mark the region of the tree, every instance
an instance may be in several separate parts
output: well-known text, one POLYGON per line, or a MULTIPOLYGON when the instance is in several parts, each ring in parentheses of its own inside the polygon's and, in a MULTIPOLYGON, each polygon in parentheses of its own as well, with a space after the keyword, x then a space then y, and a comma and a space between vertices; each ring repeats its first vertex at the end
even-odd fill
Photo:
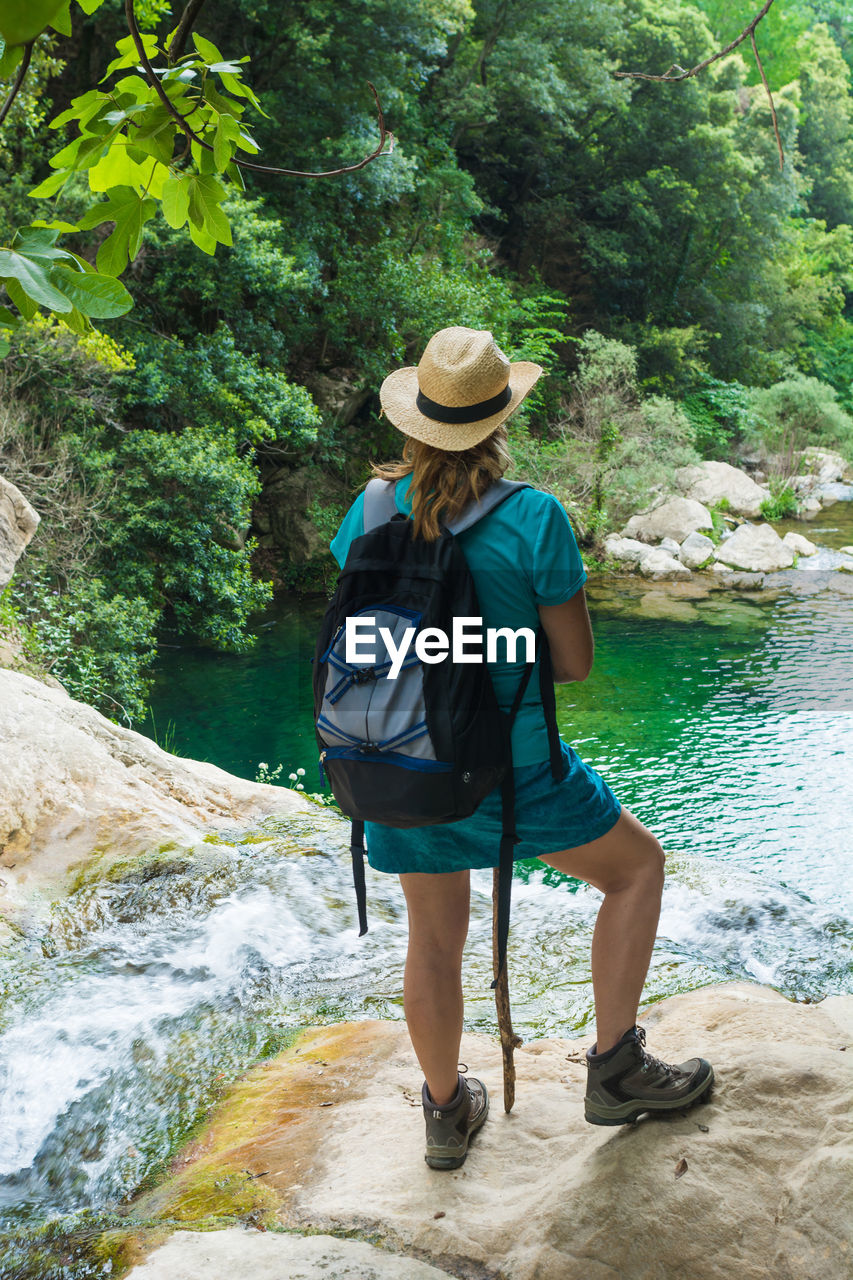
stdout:
MULTIPOLYGON (((189 0, 175 28, 161 41, 153 31, 141 31, 133 0, 124 0, 129 34, 116 42, 116 55, 97 86, 76 97, 69 108, 50 122, 53 129, 76 125, 77 135, 49 159, 53 172, 29 194, 42 198, 57 197, 75 174, 85 173, 93 200, 78 220, 40 220, 18 231, 8 246, 0 248, 0 278, 13 308, 0 307, 0 355, 9 350, 8 333, 45 307, 79 334, 90 329, 92 320, 113 318, 129 311, 133 299, 118 279, 139 251, 145 226, 159 211, 172 228, 187 228, 192 241, 211 256, 219 244, 231 244, 231 227, 224 206, 229 183, 244 188, 244 171, 313 178, 334 176, 359 169, 386 153, 387 133, 379 97, 373 89, 379 120, 379 144, 359 162, 324 171, 301 171, 259 164, 249 158, 260 150, 249 126, 249 112, 265 114, 256 93, 242 78, 247 57, 228 59, 213 43, 192 29, 206 0, 189 0), (95 264, 59 244, 60 234, 89 231, 105 224, 115 224, 98 248, 95 264)), ((48 26, 65 35, 71 35, 70 4, 51 0, 0 0, 0 77, 15 72, 15 79, 0 113, 2 125, 24 83, 36 43, 48 26)), ((94 13, 105 0, 75 0, 86 15, 94 13)), ((156 26, 162 6, 151 2, 146 13, 156 26)))

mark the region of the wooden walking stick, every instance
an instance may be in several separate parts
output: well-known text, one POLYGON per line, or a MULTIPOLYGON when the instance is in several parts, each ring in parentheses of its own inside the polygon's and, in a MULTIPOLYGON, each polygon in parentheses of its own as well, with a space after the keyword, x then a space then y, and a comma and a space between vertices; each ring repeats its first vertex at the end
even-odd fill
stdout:
POLYGON ((498 979, 498 899, 499 869, 495 868, 493 874, 493 970, 497 983, 495 987, 495 999, 502 1051, 504 1102, 505 1113, 509 1113, 513 1107, 515 1095, 515 1081, 514 1050, 523 1043, 522 1039, 514 1033, 512 1025, 506 962, 498 979))

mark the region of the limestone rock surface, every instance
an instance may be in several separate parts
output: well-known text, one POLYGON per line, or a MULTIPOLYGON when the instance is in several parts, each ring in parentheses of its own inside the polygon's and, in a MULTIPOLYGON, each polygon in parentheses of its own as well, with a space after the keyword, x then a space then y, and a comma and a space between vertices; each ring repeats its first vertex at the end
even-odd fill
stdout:
POLYGON ((764 574, 755 572, 740 572, 732 571, 728 565, 718 563, 712 567, 722 574, 721 580, 724 587, 737 590, 755 590, 761 588, 764 584, 764 574))
POLYGON ((757 572, 772 572, 792 567, 795 552, 784 542, 768 523, 754 525, 746 523, 739 526, 731 536, 723 541, 716 549, 717 560, 737 568, 757 572))
POLYGON ((748 517, 757 517, 760 513, 760 504, 771 496, 768 488, 756 483, 747 473, 724 462, 706 461, 698 465, 682 468, 676 472, 676 482, 687 497, 711 506, 722 499, 727 501, 732 512, 748 517))
POLYGON ((688 579, 692 576, 689 568, 678 560, 668 551, 662 548, 654 548, 646 553, 639 565, 640 571, 644 576, 656 581, 667 579, 680 580, 688 579))
POLYGON ((306 1236, 233 1228, 220 1231, 180 1231, 131 1273, 135 1280, 216 1280, 220 1277, 239 1276, 243 1280, 365 1280, 447 1280, 447 1273, 426 1263, 375 1247, 368 1243, 325 1235, 306 1236))
POLYGON ((40 521, 40 517, 17 487, 0 475, 0 591, 4 588, 11 579, 16 562, 30 541, 40 521))
POLYGON ((280 468, 266 481, 253 515, 254 524, 264 534, 271 537, 274 545, 286 550, 289 562, 293 564, 304 563, 328 551, 328 536, 318 529, 308 514, 312 502, 324 509, 347 509, 350 496, 345 485, 313 466, 304 466, 291 470, 280 468))
POLYGON ((0 911, 11 913, 23 908, 35 892, 63 888, 72 872, 99 859, 107 865, 119 858, 130 857, 173 842, 190 849, 211 832, 268 814, 310 811, 310 803, 288 789, 256 784, 233 776, 213 765, 173 756, 139 733, 112 723, 91 707, 22 674, 0 669, 0 879, 0 911))
POLYGON ((700 502, 684 497, 675 497, 659 505, 650 511, 632 516, 621 533, 624 538, 637 539, 646 543, 656 543, 669 536, 680 544, 688 535, 696 530, 712 528, 712 519, 707 507, 700 502))
MULTIPOLYGON (((642 1119, 634 1126, 599 1128, 584 1122, 585 1052, 592 1039, 531 1041, 516 1051, 516 1108, 507 1116, 501 1107, 501 1055, 498 1040, 478 1033, 463 1036, 462 1058, 491 1091, 492 1111, 460 1171, 431 1171, 424 1162, 420 1074, 402 1023, 366 1022, 314 1029, 278 1058, 261 1063, 229 1090, 195 1140, 177 1157, 170 1177, 136 1201, 133 1215, 148 1222, 227 1223, 237 1204, 263 1224, 299 1231, 362 1234, 402 1258, 415 1256, 452 1276, 497 1280, 774 1280, 849 1280, 853 1258, 853 1138, 848 1118, 853 1076, 853 996, 833 997, 817 1005, 795 1004, 769 988, 736 982, 668 998, 641 1014, 651 1053, 676 1063, 699 1052, 713 1062, 717 1079, 710 1102, 668 1119, 642 1119)), ((191 1271, 192 1248, 208 1248, 206 1240, 181 1254, 185 1266, 170 1273, 183 1279, 229 1274, 228 1270, 191 1271)), ((272 1273, 254 1269, 249 1247, 238 1270, 242 1280, 261 1280, 272 1273)), ((159 1280, 156 1251, 131 1280, 159 1280)))
POLYGON ((698 569, 707 563, 714 556, 715 546, 712 540, 707 536, 696 531, 690 534, 681 544, 679 551, 679 560, 692 570, 698 569))

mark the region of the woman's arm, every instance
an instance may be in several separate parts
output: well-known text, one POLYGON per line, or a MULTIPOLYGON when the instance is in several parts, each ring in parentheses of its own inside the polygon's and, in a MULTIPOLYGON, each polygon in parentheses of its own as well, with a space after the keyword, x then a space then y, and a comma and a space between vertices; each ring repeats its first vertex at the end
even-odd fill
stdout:
POLYGON ((561 683, 585 680, 592 668, 594 652, 594 641, 583 588, 580 588, 567 602, 551 606, 538 605, 538 612, 550 645, 555 683, 561 683))

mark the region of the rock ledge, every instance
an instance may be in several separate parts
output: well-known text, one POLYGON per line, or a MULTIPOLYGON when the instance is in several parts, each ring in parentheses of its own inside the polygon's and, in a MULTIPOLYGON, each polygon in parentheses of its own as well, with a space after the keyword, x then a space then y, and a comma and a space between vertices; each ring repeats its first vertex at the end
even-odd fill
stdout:
MULTIPOLYGON (((251 1070, 219 1104, 206 1128, 175 1162, 173 1176, 133 1206, 141 1218, 214 1226, 218 1215, 304 1232, 359 1233, 404 1258, 418 1257, 452 1276, 516 1280, 770 1280, 848 1280, 853 1260, 853 1147, 849 1111, 853 1071, 853 996, 834 997, 818 1005, 794 1004, 770 989, 740 983, 707 988, 665 1000, 643 1014, 651 1052, 675 1062, 700 1052, 714 1062, 717 1080, 712 1101, 681 1115, 607 1130, 583 1122, 586 1039, 532 1041, 517 1052, 517 1102, 509 1117, 500 1108, 500 1045, 485 1035, 465 1035, 462 1055, 492 1091, 492 1112, 460 1171, 434 1172, 424 1165, 419 1073, 403 1024, 369 1021, 306 1031, 291 1050, 251 1070)), ((259 1280, 270 1273, 254 1268, 249 1236, 240 1269, 243 1280, 259 1280)), ((156 1251, 132 1280, 159 1280, 156 1251)))

